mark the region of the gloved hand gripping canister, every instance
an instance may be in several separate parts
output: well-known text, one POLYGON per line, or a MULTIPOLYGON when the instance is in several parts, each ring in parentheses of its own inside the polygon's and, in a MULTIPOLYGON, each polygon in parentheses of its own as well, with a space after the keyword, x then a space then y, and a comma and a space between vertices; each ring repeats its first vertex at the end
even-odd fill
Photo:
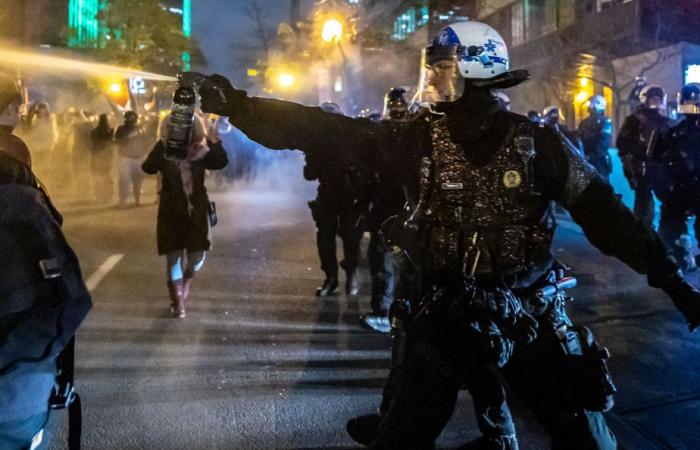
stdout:
POLYGON ((199 86, 199 93, 201 100, 201 109, 205 112, 227 117, 232 116, 247 96, 246 91, 237 89, 232 86, 228 79, 220 75, 215 74, 210 76, 206 76, 195 72, 186 72, 180 75, 186 78, 186 80, 199 86))

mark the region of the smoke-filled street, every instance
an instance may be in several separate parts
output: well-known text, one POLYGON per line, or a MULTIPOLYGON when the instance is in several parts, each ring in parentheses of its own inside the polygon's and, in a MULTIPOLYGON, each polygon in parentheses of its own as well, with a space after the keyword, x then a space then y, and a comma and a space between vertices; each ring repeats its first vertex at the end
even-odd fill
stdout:
MULTIPOLYGON (((271 189, 267 183, 212 194, 219 211, 219 224, 213 230, 215 247, 208 256, 207 266, 194 285, 187 320, 170 319, 162 260, 155 253, 155 205, 122 210, 84 205, 64 197, 57 202, 65 212, 66 234, 80 256, 84 274, 93 290, 95 307, 78 335, 76 381, 83 403, 85 449, 309 449, 358 448, 345 433, 345 422, 352 416, 376 410, 389 364, 389 337, 359 328, 356 316, 368 308, 368 278, 363 262, 361 296, 320 299, 312 295, 321 278, 314 244, 315 228, 305 201, 313 197, 313 186, 299 179, 271 189)), ((646 287, 643 278, 593 249, 570 222, 562 221, 556 245, 557 256, 573 267, 580 282, 571 309, 574 320, 589 325, 614 356, 609 363, 619 391, 609 423, 626 449, 691 449, 700 446, 696 417, 684 412, 695 409, 700 391, 698 344, 696 336, 688 334, 679 315, 666 298, 646 287)), ((453 420, 438 442, 450 449, 478 436, 468 395, 462 392, 453 420)), ((522 449, 546 449, 544 433, 517 401, 513 400, 522 449)), ((146 184, 146 202, 153 202, 153 184, 146 184)), ((57 438, 53 448, 60 449, 64 438, 57 438)))
POLYGON ((700 127, 700 0, 16 0, 0 0, 0 450, 667 450, 700 450, 700 127))

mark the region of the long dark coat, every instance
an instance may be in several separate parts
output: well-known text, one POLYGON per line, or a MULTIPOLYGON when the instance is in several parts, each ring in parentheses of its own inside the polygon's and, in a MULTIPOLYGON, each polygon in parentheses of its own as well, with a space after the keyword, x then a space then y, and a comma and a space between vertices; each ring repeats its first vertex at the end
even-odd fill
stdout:
POLYGON ((157 221, 157 237, 158 253, 162 255, 175 251, 183 250, 194 251, 206 251, 211 248, 210 235, 210 227, 208 211, 209 200, 204 183, 206 170, 215 170, 224 168, 228 163, 227 155, 221 143, 208 142, 209 151, 202 159, 191 163, 191 170, 193 181, 193 192, 191 198, 193 209, 189 214, 188 204, 183 187, 179 165, 170 160, 164 158, 164 144, 159 140, 142 165, 142 170, 149 174, 162 173, 162 184, 157 221))

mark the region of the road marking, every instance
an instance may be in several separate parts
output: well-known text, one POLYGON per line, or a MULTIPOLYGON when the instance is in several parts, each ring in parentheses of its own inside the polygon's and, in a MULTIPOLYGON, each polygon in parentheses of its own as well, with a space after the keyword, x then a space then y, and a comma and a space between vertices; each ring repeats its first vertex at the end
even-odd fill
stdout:
POLYGON ((119 262, 123 258, 124 254, 113 254, 105 260, 105 261, 95 272, 90 275, 86 281, 86 285, 89 291, 93 291, 97 286, 103 279, 119 262))

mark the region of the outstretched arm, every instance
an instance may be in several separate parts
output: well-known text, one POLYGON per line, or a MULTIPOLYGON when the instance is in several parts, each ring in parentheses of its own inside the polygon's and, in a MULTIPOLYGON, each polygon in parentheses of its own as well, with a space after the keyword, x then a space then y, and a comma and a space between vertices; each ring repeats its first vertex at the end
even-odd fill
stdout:
POLYGON ((359 159, 369 163, 374 158, 379 126, 366 119, 353 119, 342 115, 327 113, 317 107, 309 107, 287 101, 250 97, 243 91, 235 89, 224 77, 215 75, 210 78, 217 88, 201 88, 202 110, 229 117, 229 121, 243 132, 251 139, 269 148, 276 149, 298 149, 308 154, 317 154, 327 158, 339 160, 344 163, 359 159))
POLYGON ((614 256, 639 273, 646 274, 650 285, 664 290, 671 298, 676 306, 684 315, 691 329, 700 325, 700 293, 684 281, 675 262, 658 234, 635 217, 608 183, 604 181, 588 163, 561 143, 555 134, 544 130, 538 137, 538 169, 551 177, 544 177, 548 183, 544 190, 560 203, 570 212, 575 222, 580 225, 589 241, 606 255, 614 256))

